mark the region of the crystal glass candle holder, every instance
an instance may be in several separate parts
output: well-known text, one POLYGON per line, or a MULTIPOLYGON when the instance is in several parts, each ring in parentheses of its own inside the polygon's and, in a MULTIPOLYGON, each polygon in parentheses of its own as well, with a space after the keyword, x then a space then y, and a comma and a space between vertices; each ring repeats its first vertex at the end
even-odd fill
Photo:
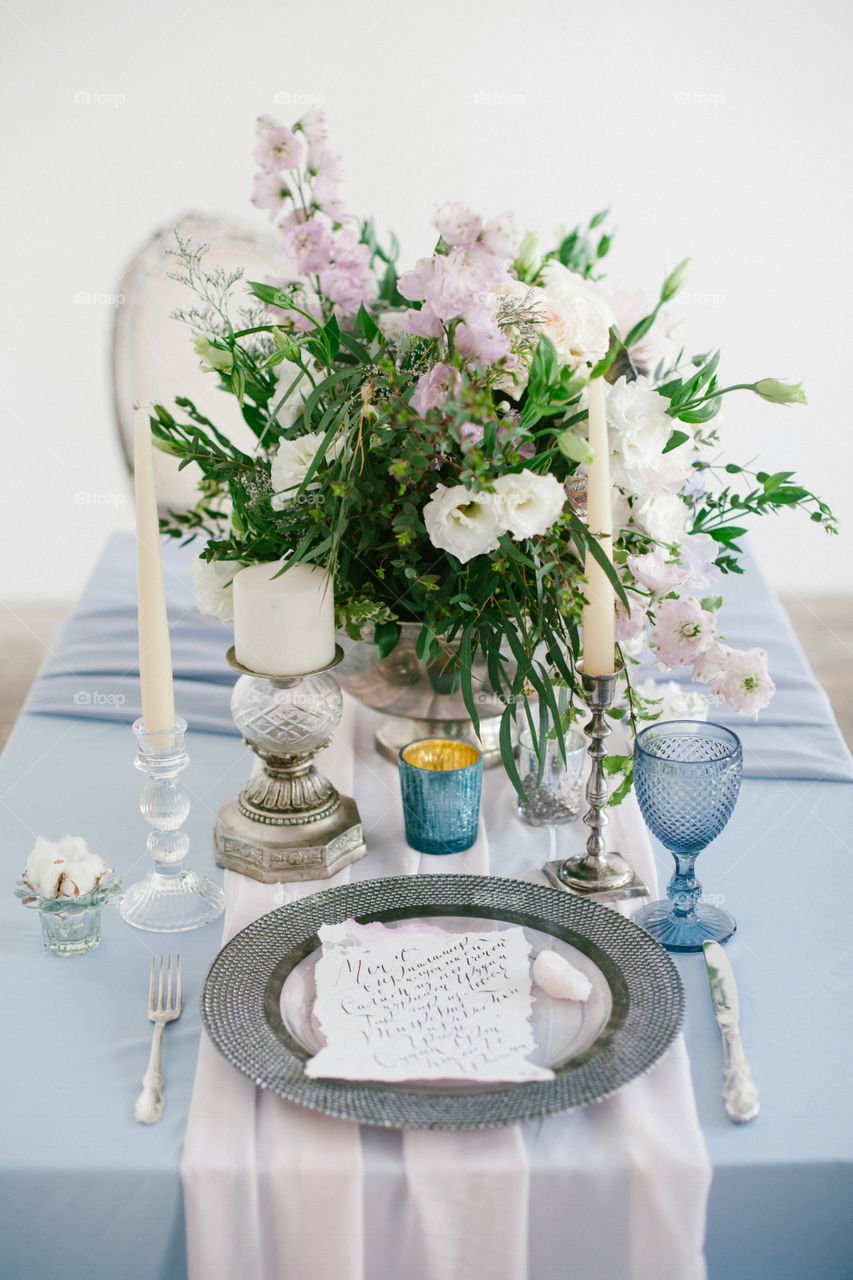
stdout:
POLYGON ((38 910, 41 923, 43 943, 46 950, 59 957, 69 957, 83 955, 97 948, 101 942, 101 907, 120 890, 120 881, 114 877, 108 877, 93 892, 75 897, 43 898, 37 894, 21 879, 17 882, 16 893, 26 907, 38 910))
POLYGON ((141 719, 132 725, 138 747, 136 767, 148 777, 140 798, 140 809, 151 830, 147 838, 147 848, 155 864, 143 879, 130 886, 119 901, 120 916, 130 925, 150 932, 178 932, 194 929, 216 918, 224 911, 224 890, 213 881, 184 866, 190 843, 189 836, 181 829, 190 812, 190 797, 178 775, 190 764, 184 741, 187 726, 185 720, 177 718, 176 725, 167 731, 147 729, 141 719))

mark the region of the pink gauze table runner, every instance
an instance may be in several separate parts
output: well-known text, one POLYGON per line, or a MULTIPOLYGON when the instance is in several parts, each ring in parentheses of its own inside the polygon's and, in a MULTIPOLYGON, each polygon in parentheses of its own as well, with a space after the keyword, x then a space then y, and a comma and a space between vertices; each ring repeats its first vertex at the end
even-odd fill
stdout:
MULTIPOLYGON (((567 1243, 560 1275, 571 1280, 704 1280, 702 1247, 710 1169, 695 1109, 686 1051, 681 1037, 655 1069, 602 1103, 526 1125, 479 1132, 403 1132, 401 1145, 406 1193, 383 1218, 381 1247, 366 1249, 364 1142, 360 1126, 303 1109, 259 1088, 226 1062, 202 1035, 182 1165, 190 1280, 447 1280, 554 1280, 529 1271, 528 1211, 531 1161, 549 1142, 559 1142, 561 1201, 554 1229, 567 1243), (365 1270, 365 1254, 383 1259, 381 1270, 365 1270)), ((464 854, 442 857, 419 856, 404 843, 396 768, 376 755, 371 745, 373 717, 346 698, 344 718, 321 766, 341 790, 357 796, 370 848, 377 852, 328 881, 270 886, 227 872, 224 943, 255 918, 287 902, 358 876, 423 872, 508 874, 542 883, 540 843, 519 822, 513 830, 516 866, 490 862, 490 848, 505 832, 511 801, 489 804, 489 792, 509 784, 489 777, 477 844, 464 854)), ((645 829, 632 798, 611 815, 612 846, 630 849, 633 863, 656 895, 656 873, 645 829)), ((570 839, 580 849, 583 824, 575 824, 570 839)))

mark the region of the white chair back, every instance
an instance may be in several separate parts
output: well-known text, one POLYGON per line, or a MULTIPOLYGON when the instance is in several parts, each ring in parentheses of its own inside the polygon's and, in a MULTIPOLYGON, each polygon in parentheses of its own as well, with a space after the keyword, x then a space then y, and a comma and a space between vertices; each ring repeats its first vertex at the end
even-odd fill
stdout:
MULTIPOLYGON (((201 372, 190 327, 171 315, 177 309, 189 310, 198 300, 187 287, 169 277, 180 265, 166 250, 176 248, 175 230, 195 245, 202 243, 210 246, 205 263, 231 270, 242 266, 247 281, 283 273, 284 259, 271 233, 262 236, 211 214, 188 213, 167 229, 156 234, 126 268, 119 290, 122 301, 117 309, 113 332, 113 384, 115 415, 125 459, 132 468, 134 404, 147 409, 158 402, 180 417, 174 403, 176 395, 188 395, 202 412, 241 447, 251 450, 255 439, 242 417, 236 399, 220 390, 216 374, 201 372)), ((195 505, 199 470, 194 463, 179 471, 177 460, 159 451, 155 451, 155 472, 160 510, 184 511, 195 505)), ((236 285, 235 296, 243 286, 236 285)))

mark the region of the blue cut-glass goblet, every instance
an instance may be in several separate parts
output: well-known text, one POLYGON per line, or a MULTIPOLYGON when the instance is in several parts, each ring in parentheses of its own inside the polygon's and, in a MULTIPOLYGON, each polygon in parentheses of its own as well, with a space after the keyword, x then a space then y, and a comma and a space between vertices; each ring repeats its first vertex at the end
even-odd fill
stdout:
POLYGON ((634 919, 670 951, 699 951, 706 940, 726 941, 737 927, 731 914, 700 900, 702 889, 693 869, 698 854, 720 834, 732 814, 740 788, 742 765, 741 742, 733 732, 716 724, 693 721, 672 721, 653 724, 637 735, 634 752, 636 793, 643 818, 653 834, 672 852, 677 868, 667 888, 667 899, 647 905, 634 919))

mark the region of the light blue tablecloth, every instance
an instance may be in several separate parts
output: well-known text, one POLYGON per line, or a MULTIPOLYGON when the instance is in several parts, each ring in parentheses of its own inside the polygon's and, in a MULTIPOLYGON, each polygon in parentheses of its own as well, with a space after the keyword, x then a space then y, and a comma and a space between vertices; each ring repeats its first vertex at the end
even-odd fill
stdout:
MULTIPOLYGON (((99 709, 133 719, 134 680, 109 673, 134 667, 128 648, 133 615, 112 616, 110 598, 133 593, 126 543, 113 544, 85 600, 96 618, 79 615, 66 630, 49 675, 37 687, 30 706, 46 708, 61 690, 91 693, 85 715, 25 714, 0 762, 3 862, 9 892, 0 896, 0 943, 7 1037, 0 1064, 4 1140, 0 1149, 0 1277, 13 1280, 183 1280, 185 1272, 179 1161, 200 1028, 197 1001, 206 970, 219 945, 220 922, 176 939, 185 960, 186 1012, 167 1034, 168 1109, 160 1124, 147 1129, 132 1122, 132 1105, 147 1055, 149 1029, 143 1015, 148 958, 163 940, 127 928, 107 908, 102 949, 80 960, 60 961, 41 950, 37 919, 13 898, 10 889, 36 834, 80 832, 130 881, 148 867, 131 734, 99 709), (95 700, 96 692, 128 698, 120 707, 95 700), (115 636, 114 662, 103 656, 115 636)), ((815 777, 748 778, 736 813, 703 870, 709 891, 721 894, 741 925, 729 948, 741 985, 743 1031, 762 1095, 763 1113, 753 1125, 738 1129, 727 1120, 720 1104, 721 1054, 700 956, 678 957, 688 999, 686 1034, 699 1110, 715 1173, 709 1208, 708 1256, 711 1280, 848 1280, 853 1274, 853 1108, 850 1089, 852 968, 849 919, 853 890, 853 786, 820 780, 826 761, 801 751, 808 733, 825 753, 839 741, 786 631, 780 662, 802 682, 790 710, 799 728, 794 754, 772 747, 782 728, 769 731, 758 755, 815 777)), ((179 570, 173 602, 180 708, 190 721, 191 859, 211 873, 210 834, 216 807, 237 792, 247 773, 246 752, 235 735, 212 731, 227 713, 228 675, 221 658, 226 631, 174 608, 185 588, 179 570), (197 732, 197 717, 207 705, 206 732, 197 732)), ((559 1122, 524 1126, 531 1162, 531 1280, 571 1276, 572 1240, 565 1237, 559 1122)), ((397 1280, 393 1261, 383 1255, 383 1223, 391 1220, 404 1193, 399 1134, 364 1131, 367 1280, 397 1280)), ((516 876, 545 861, 549 834, 527 831, 522 845, 507 788, 495 770, 487 780, 485 804, 507 817, 492 845, 493 866, 516 876)), ((362 808, 370 855, 354 869, 359 875, 393 874, 395 852, 383 814, 362 808)), ((623 1280, 617 1229, 601 1241, 602 1268, 595 1280, 623 1280)), ((359 767, 369 767, 373 717, 360 717, 359 767)))

